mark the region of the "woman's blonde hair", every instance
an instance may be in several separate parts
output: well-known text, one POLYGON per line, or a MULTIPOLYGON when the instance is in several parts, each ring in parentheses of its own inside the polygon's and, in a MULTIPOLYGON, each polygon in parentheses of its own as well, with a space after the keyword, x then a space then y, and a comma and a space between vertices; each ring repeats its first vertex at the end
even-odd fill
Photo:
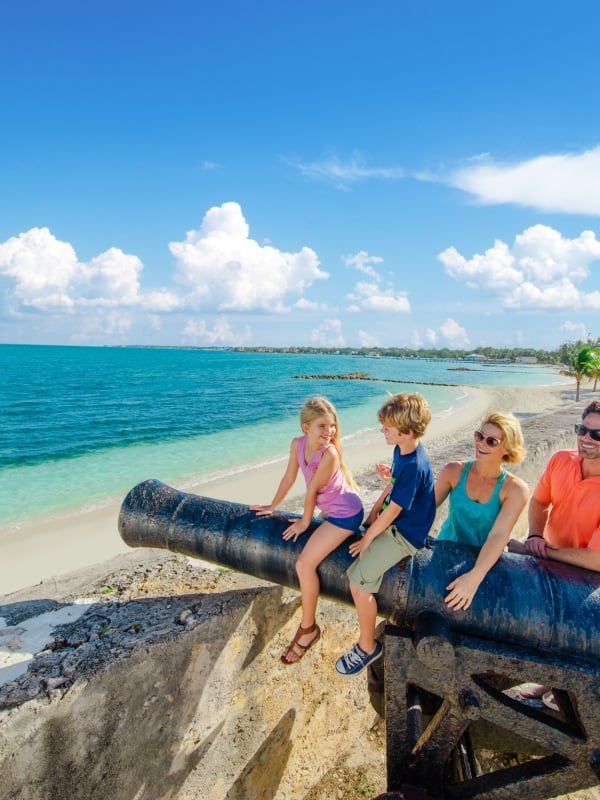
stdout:
POLYGON ((343 459, 343 449, 341 443, 341 434, 339 420, 335 407, 327 398, 320 396, 316 396, 311 398, 305 402, 300 411, 300 422, 303 430, 305 424, 310 424, 316 419, 324 415, 328 415, 333 418, 335 425, 335 432, 332 439, 332 443, 338 451, 340 467, 349 485, 355 491, 359 491, 352 476, 343 459))
POLYGON ((382 424, 397 428, 399 432, 406 434, 411 430, 416 438, 422 438, 431 419, 431 411, 424 397, 418 393, 399 393, 390 396, 378 411, 378 419, 382 424))
POLYGON ((499 428, 503 433, 502 443, 507 451, 503 456, 503 460, 507 463, 516 464, 522 461, 525 457, 527 452, 524 444, 524 440, 519 420, 511 413, 507 413, 495 411, 490 411, 483 420, 480 426, 480 430, 485 424, 491 424, 499 428))

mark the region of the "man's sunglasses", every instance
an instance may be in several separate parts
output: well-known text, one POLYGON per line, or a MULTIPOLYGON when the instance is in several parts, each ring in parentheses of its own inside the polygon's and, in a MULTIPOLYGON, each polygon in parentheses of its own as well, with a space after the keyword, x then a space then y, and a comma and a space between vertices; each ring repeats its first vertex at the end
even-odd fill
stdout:
POLYGON ((490 436, 486 436, 480 431, 478 430, 474 432, 474 437, 476 441, 480 443, 485 441, 488 446, 492 448, 496 447, 501 444, 501 440, 495 437, 490 436))
POLYGON ((576 435, 583 437, 587 434, 595 441, 600 442, 600 429, 591 429, 587 427, 583 424, 575 424, 574 427, 576 435))

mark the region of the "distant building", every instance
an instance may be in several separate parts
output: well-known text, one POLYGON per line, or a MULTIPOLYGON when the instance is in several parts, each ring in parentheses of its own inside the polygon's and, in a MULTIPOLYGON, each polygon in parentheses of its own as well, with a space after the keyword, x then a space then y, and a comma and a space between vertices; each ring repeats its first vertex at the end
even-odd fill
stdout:
POLYGON ((474 353, 470 354, 468 354, 465 358, 465 360, 470 361, 474 361, 478 362, 483 361, 487 361, 488 359, 485 355, 474 353))
POLYGON ((535 356, 526 356, 522 355, 515 358, 516 363, 533 364, 538 363, 538 358, 535 356))

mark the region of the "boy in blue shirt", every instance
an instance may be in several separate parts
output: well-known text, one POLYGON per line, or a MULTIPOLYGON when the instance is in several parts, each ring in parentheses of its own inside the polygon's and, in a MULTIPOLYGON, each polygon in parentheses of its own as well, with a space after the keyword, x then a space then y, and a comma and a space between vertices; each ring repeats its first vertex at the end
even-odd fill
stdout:
POLYGON ((356 559, 347 570, 352 595, 357 612, 360 632, 357 644, 336 662, 336 671, 347 678, 355 675, 382 656, 382 644, 375 640, 377 609, 376 593, 387 570, 424 546, 436 512, 433 476, 428 456, 420 441, 431 419, 431 412, 425 399, 418 393, 400 393, 390 397, 377 413, 386 442, 395 447, 390 482, 376 502, 364 523, 368 529, 361 539, 352 543, 349 550, 356 559))

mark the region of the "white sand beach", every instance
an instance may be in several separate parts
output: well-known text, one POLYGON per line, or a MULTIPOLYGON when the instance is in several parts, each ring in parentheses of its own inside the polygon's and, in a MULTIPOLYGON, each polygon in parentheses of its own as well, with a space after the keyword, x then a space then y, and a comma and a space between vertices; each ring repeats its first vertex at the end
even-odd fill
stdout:
MULTIPOLYGON (((130 552, 119 536, 117 523, 122 497, 99 508, 81 510, 24 523, 17 530, 0 529, 0 593, 4 595, 44 582, 51 582, 63 574, 88 567, 123 553, 130 552)), ((546 415, 555 410, 574 405, 574 384, 555 386, 519 388, 469 389, 469 401, 462 409, 446 417, 433 418, 423 442, 431 455, 441 449, 444 453, 471 445, 472 432, 488 409, 511 411, 521 418, 529 418, 533 415, 546 415)), ((176 488, 219 499, 245 503, 268 503, 272 497, 284 470, 287 454, 282 454, 281 461, 207 482, 190 481, 176 488)), ((345 441, 345 458, 355 477, 368 507, 377 488, 374 466, 377 462, 390 460, 391 453, 378 431, 351 438, 345 441)), ((283 506, 294 511, 303 492, 303 485, 299 481, 283 506)), ((581 404, 591 397, 590 389, 583 390, 581 404)), ((163 479, 149 468, 147 478, 163 479)), ((573 420, 577 421, 579 412, 573 408, 573 420)), ((531 429, 527 446, 532 450, 531 429)))

